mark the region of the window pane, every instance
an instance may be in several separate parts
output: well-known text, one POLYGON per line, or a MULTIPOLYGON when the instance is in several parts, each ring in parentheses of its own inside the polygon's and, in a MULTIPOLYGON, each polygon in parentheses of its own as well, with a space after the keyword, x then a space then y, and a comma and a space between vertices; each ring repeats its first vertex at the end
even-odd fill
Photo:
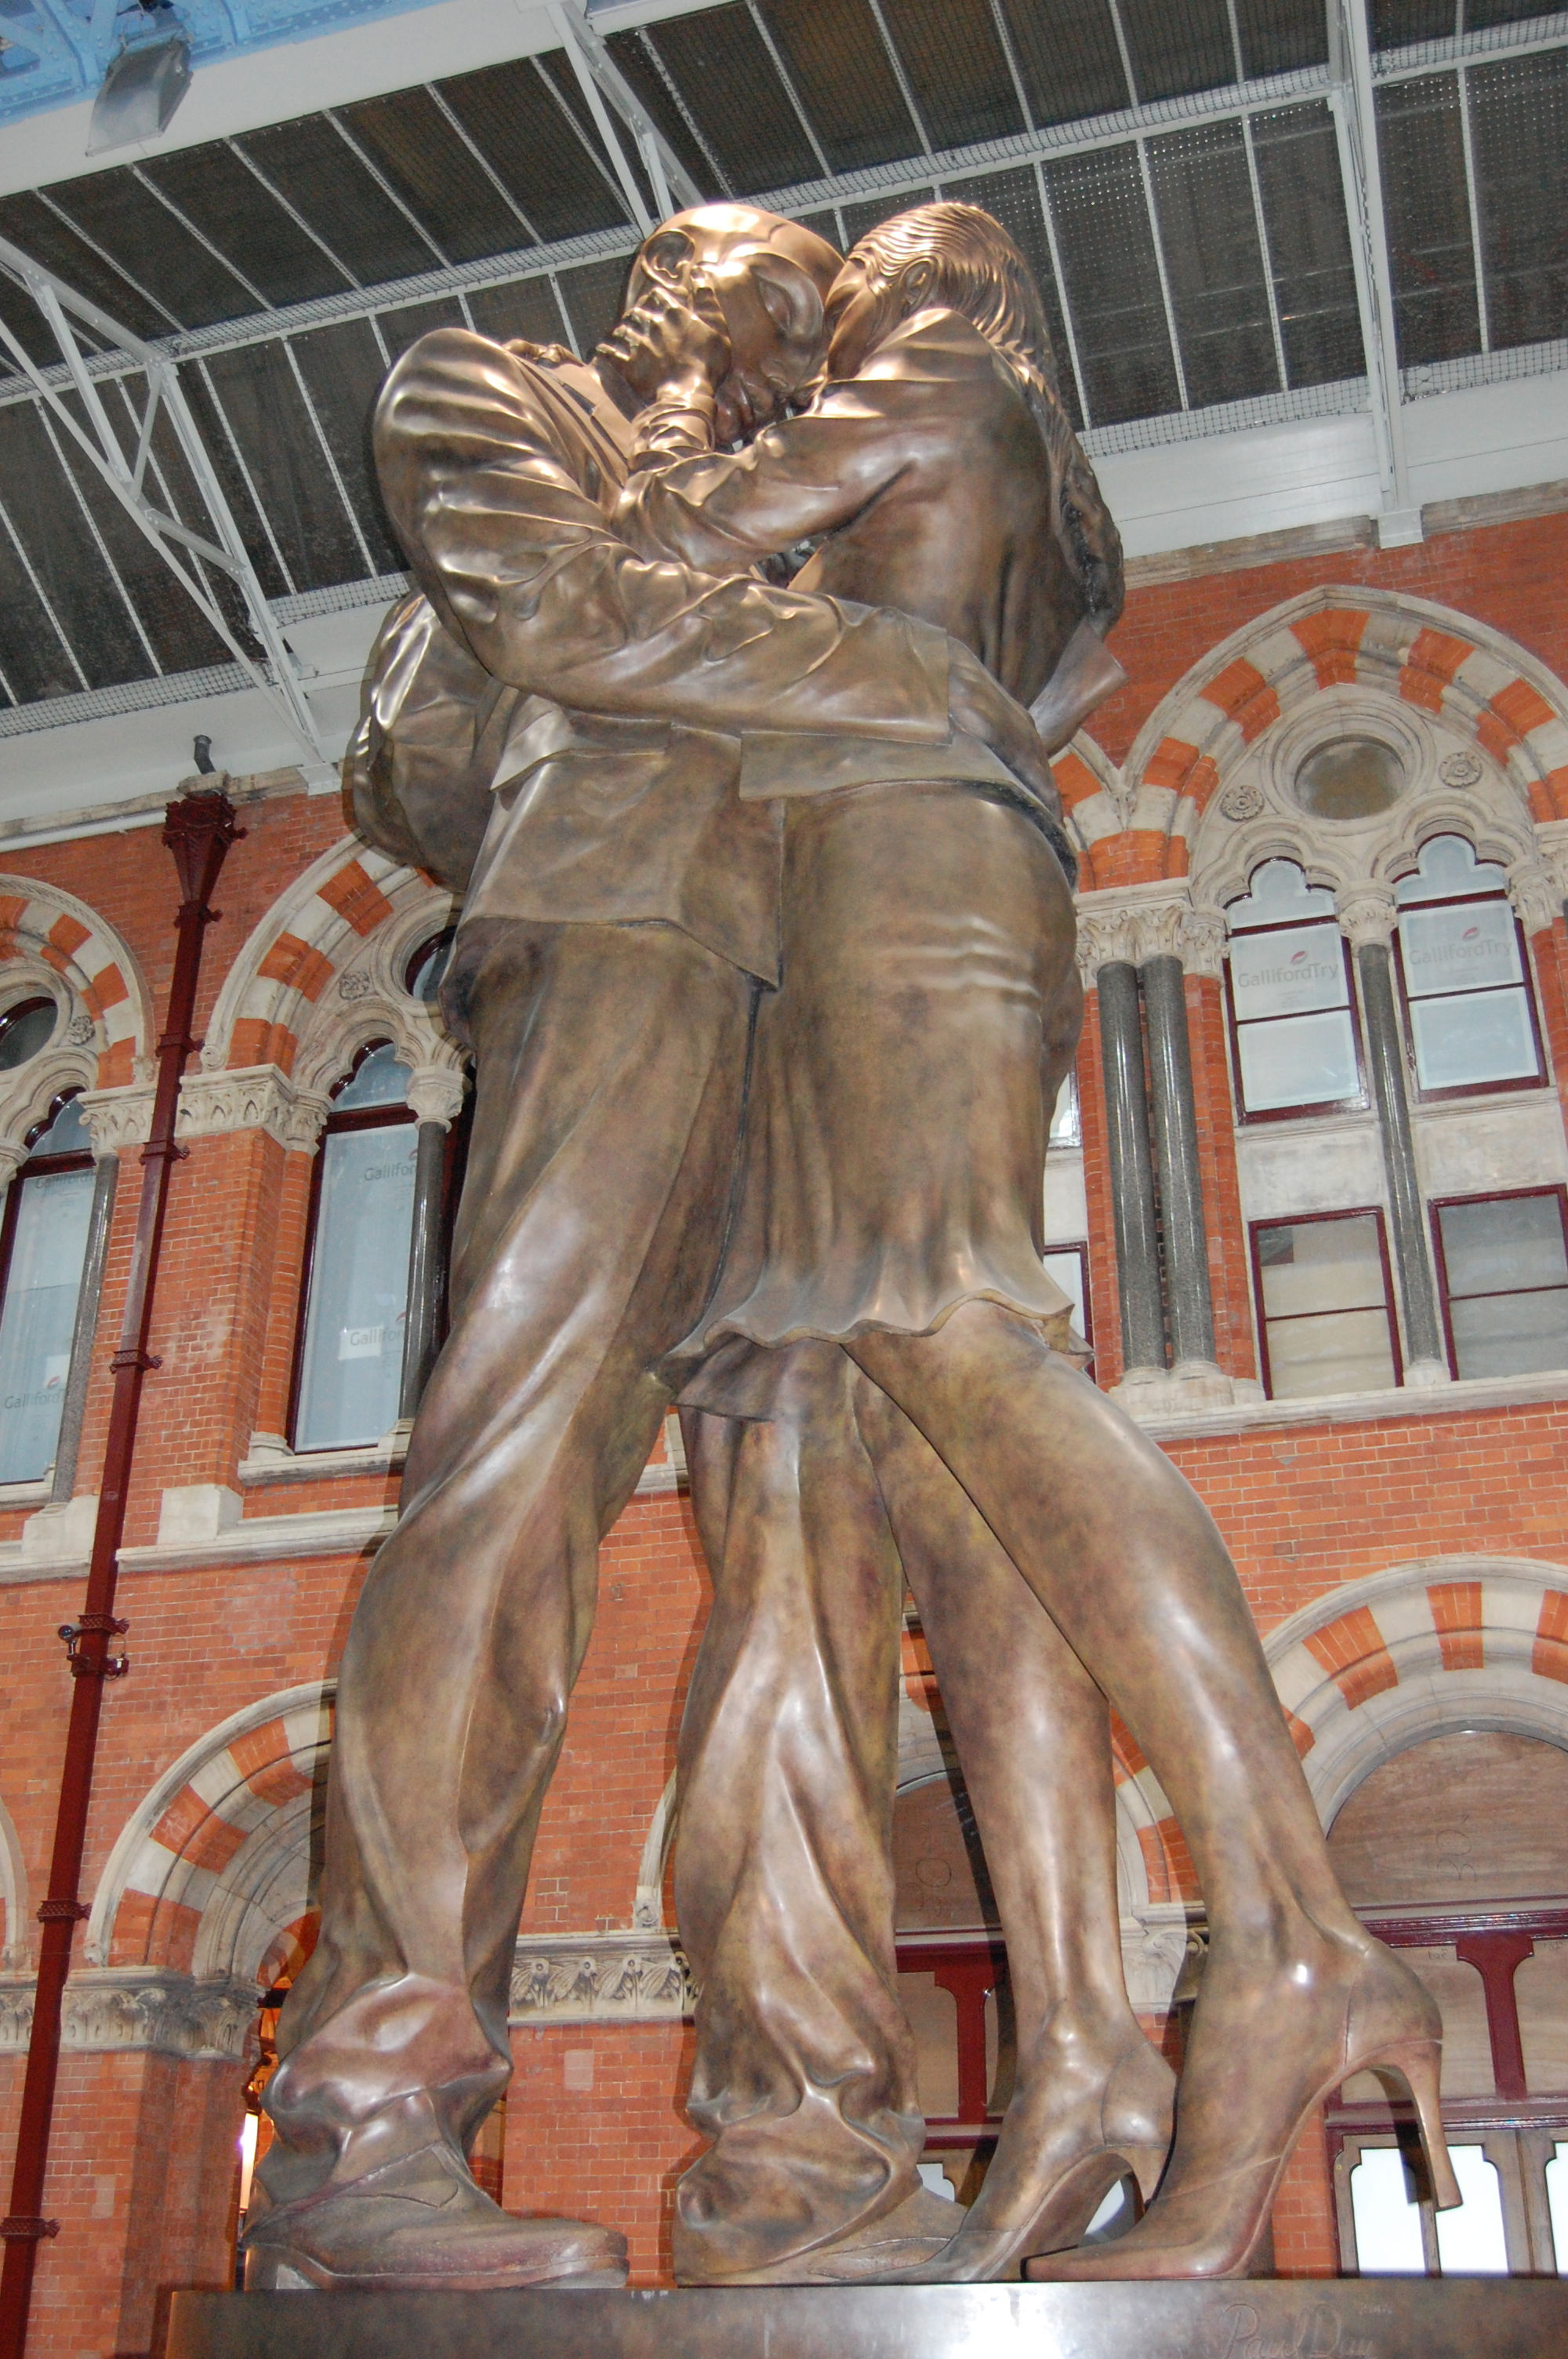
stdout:
POLYGON ((1082 1258, 1076 1251, 1047 1252, 1043 1257, 1045 1270, 1068 1296, 1074 1306, 1074 1326, 1080 1335, 1087 1333, 1085 1312, 1082 1258))
POLYGON ((1263 1307, 1268 1317, 1370 1307, 1383 1308, 1387 1299, 1376 1215, 1368 1213, 1350 1218, 1310 1221, 1259 1230, 1258 1245, 1263 1307))
POLYGON ((409 1069, 398 1060, 395 1048, 388 1043, 373 1050, 359 1067, 352 1079, 338 1093, 333 1103, 338 1110, 380 1104, 404 1103, 410 1077, 409 1069))
POLYGON ((1079 1103, 1075 1074, 1069 1073, 1064 1081, 1058 1093, 1050 1121, 1048 1145, 1054 1147, 1082 1146, 1082 1133, 1079 1103))
POLYGON ((321 1150, 323 1162, 295 1445, 303 1450, 372 1442, 389 1430, 398 1415, 415 1172, 416 1126, 406 1124, 328 1135, 321 1150))
POLYGON ((90 1169, 22 1178, 13 1183, 21 1189, 0 1330, 0 1483, 38 1479, 52 1462, 61 1413, 94 1184, 94 1173, 90 1169))
POLYGON ((1509 2274, 1501 2202, 1499 2172, 1478 2145, 1450 2145, 1449 2149, 1464 2201, 1458 2209, 1435 2213, 1440 2263, 1444 2275, 1509 2274))
POLYGON ((1360 1083, 1349 1012, 1340 1011, 1240 1027, 1238 1040, 1244 1110, 1250 1112, 1339 1102, 1357 1095, 1360 1083))
POLYGON ((1381 1310, 1361 1310, 1270 1321, 1268 1334, 1271 1398, 1290 1398, 1392 1387, 1395 1380, 1387 1313, 1381 1310))
POLYGON ((1547 2164, 1545 2174, 1554 2250, 1559 2276, 1568 2276, 1568 2141, 1555 2143, 1552 2156, 1547 2164))
POLYGON ((1498 1081, 1537 1078, 1539 1070, 1526 994, 1521 988, 1411 1002, 1410 1013, 1418 1078, 1423 1090, 1460 1088, 1498 1081))
POLYGON ((1227 906, 1227 916, 1232 930, 1273 922, 1281 924, 1315 915, 1334 916, 1336 908, 1333 893, 1324 887, 1310 887, 1299 864, 1282 858, 1263 862, 1251 876, 1249 895, 1227 906))
POLYGON ((1568 1368, 1568 1288, 1546 1292, 1486 1296, 1451 1302, 1451 1319, 1458 1375, 1462 1377, 1497 1376, 1568 1368))
POLYGON ((1407 993, 1411 998, 1522 982, 1517 928, 1511 907, 1505 901, 1482 901, 1407 911, 1399 921, 1407 993))
POLYGON ((1359 2272, 1363 2274, 1426 2274, 1419 2207, 1413 2200, 1401 2155, 1397 2147, 1367 2147, 1348 2176, 1359 2272))
POLYGON ((1236 936, 1231 943, 1230 961, 1236 1011, 1238 1021, 1298 1014, 1303 1011, 1346 1006, 1347 995, 1342 937, 1336 923, 1236 936))
POLYGON ((1568 1253, 1565 1249, 1560 1195, 1553 1190, 1543 1193, 1443 1206, 1438 1213, 1450 1296, 1466 1296, 1568 1283, 1568 1253))
POLYGON ((1400 880, 1395 887, 1395 900, 1401 908, 1408 903, 1465 894, 1504 890, 1507 883, 1506 870, 1497 864, 1479 862, 1471 844, 1464 838, 1450 834, 1430 838, 1422 848, 1416 871, 1400 880))

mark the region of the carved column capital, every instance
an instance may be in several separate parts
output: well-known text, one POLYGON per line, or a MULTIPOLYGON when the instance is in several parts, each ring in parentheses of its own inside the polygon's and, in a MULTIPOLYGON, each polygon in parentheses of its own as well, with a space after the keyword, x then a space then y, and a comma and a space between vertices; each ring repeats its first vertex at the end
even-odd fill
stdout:
POLYGON ((145 1145, 150 1135, 155 1092, 150 1088, 132 1086, 103 1091, 84 1091, 79 1102, 92 1140, 93 1154, 100 1161, 127 1147, 145 1145))
POLYGON ((444 1128, 449 1126, 461 1109, 466 1089, 465 1075, 459 1070, 449 1066, 423 1065, 414 1070, 406 1093, 407 1101, 420 1123, 438 1123, 444 1128))
POLYGON ((274 1064, 223 1071, 189 1073, 182 1085, 177 1128, 181 1140, 251 1129, 264 1129, 287 1148, 313 1152, 331 1106, 327 1093, 300 1089, 274 1064))
POLYGON ((1217 976, 1222 972, 1227 938, 1224 917, 1218 910, 1195 908, 1184 886, 1162 881, 1114 895, 1084 897, 1078 907, 1078 960, 1086 983, 1092 982, 1102 966, 1118 962, 1140 966, 1159 956, 1174 956, 1187 973, 1217 976))
POLYGON ((1562 870, 1568 869, 1568 858, 1553 864, 1540 860, 1520 863, 1510 871, 1508 883, 1509 897, 1528 936, 1548 929, 1563 913, 1565 892, 1562 870))
POLYGON ((1114 963, 1137 964, 1139 951, 1137 914, 1125 905, 1087 912, 1079 907, 1076 953, 1085 984, 1092 984, 1103 966, 1114 963))
POLYGON ((1392 940, 1397 917, 1396 906, 1391 892, 1374 887, 1345 893, 1338 897, 1338 915, 1342 929, 1352 946, 1358 949, 1370 945, 1387 946, 1392 940))

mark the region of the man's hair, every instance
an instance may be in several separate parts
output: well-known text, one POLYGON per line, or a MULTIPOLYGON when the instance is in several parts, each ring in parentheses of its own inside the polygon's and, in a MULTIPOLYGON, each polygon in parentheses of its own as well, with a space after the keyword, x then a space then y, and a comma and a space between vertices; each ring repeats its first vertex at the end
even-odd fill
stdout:
POLYGON ((1042 434, 1050 465, 1057 540, 1081 588, 1088 614, 1103 636, 1119 616, 1124 598, 1121 542, 1062 400, 1056 365, 1043 301, 1030 266, 1011 238, 991 215, 968 203, 943 201, 911 209, 875 226, 858 242, 851 253, 873 279, 893 286, 914 262, 927 261, 935 272, 924 307, 950 309, 964 317, 989 341, 1015 375, 1042 434))

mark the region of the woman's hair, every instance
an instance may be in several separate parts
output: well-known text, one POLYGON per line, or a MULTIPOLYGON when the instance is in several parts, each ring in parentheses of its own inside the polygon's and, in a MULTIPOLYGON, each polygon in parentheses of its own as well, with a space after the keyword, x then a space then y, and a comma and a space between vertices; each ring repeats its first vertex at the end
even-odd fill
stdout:
POLYGON ((1121 545, 1091 468, 1063 404, 1051 338, 1038 286, 1022 254, 997 220, 978 207, 946 201, 913 209, 876 225, 851 251, 872 278, 893 287, 912 263, 925 260, 935 271, 924 305, 957 311, 983 334, 1012 371, 1041 431, 1050 465, 1057 540, 1082 590, 1088 615, 1103 636, 1119 616, 1124 598, 1121 545))

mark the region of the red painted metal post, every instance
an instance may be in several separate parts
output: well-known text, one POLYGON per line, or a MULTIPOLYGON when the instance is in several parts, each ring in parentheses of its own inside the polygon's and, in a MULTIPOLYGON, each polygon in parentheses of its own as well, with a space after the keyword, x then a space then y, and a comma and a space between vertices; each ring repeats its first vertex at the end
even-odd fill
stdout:
POLYGON ((156 1364, 147 1349, 171 1168, 185 1153, 175 1136, 180 1080, 189 1056, 205 928, 215 917, 208 902, 230 845, 239 833, 232 807, 222 792, 193 793, 168 805, 163 839, 175 857, 182 893, 166 1029, 158 1043, 155 1102, 149 1139, 142 1153, 143 1183, 120 1345, 114 1357, 114 1388, 83 1612, 66 1634, 73 1684, 48 1895, 40 1907, 39 1964, 8 2215, 0 2224, 5 2256, 0 2277, 0 2359, 23 2359, 38 2241, 58 2234, 59 2224, 41 2216, 59 2063, 62 2005, 76 1923, 89 1913, 79 1894, 104 1679, 126 1668, 109 1644, 127 1627, 113 1614, 118 1562, 145 1372, 156 1364))

